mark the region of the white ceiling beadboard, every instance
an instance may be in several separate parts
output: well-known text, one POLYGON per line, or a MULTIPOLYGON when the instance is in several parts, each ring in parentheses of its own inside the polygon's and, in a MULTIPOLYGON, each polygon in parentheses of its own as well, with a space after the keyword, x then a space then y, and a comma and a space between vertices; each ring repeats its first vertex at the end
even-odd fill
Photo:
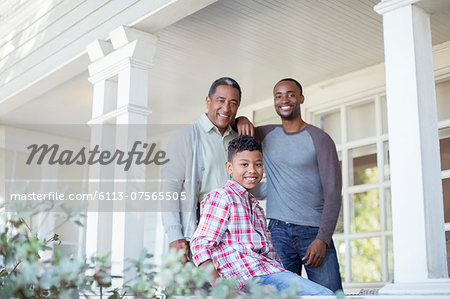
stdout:
MULTIPOLYGON (((231 76, 240 83, 243 91, 242 105, 254 104, 271 97, 272 87, 277 80, 286 77, 295 77, 305 86, 333 78, 383 62, 384 58, 383 50, 382 17, 372 10, 379 0, 221 0, 155 33, 160 38, 149 80, 149 108, 153 111, 149 118, 149 123, 187 123, 198 117, 205 109, 204 100, 211 82, 220 76, 231 76)), ((2 122, 19 123, 25 119, 38 122, 55 119, 55 111, 59 111, 57 119, 70 119, 74 122, 74 117, 67 118, 63 115, 77 115, 81 123, 88 121, 91 114, 92 88, 85 73, 75 80, 73 89, 70 82, 61 86, 55 91, 36 99, 43 112, 29 111, 26 105, 17 109, 4 118, 2 122)), ((433 14, 431 20, 434 45, 450 40, 450 11, 433 14)))
MULTIPOLYGON (((159 108, 168 112, 177 114, 177 120, 189 121, 204 110, 203 102, 209 86, 215 78, 222 76, 231 76, 239 82, 243 90, 243 105, 252 104, 270 97, 273 84, 282 77, 295 77, 305 86, 338 76, 379 63, 383 61, 382 18, 372 9, 379 1, 373 0, 318 1, 314 0, 289 1, 245 0, 221 0, 156 33, 160 38, 158 49, 155 58, 155 67, 151 70, 150 103, 155 114, 159 108), (168 102, 163 105, 160 101, 168 102)), ((163 121, 151 116, 150 121, 160 122, 171 119, 168 115, 163 121)))

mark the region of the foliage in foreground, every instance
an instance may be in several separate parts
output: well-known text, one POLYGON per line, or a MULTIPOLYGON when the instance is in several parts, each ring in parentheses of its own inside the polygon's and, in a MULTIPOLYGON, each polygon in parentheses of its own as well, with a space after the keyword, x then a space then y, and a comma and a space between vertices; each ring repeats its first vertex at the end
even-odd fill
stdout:
MULTIPOLYGON (((195 266, 191 263, 187 263, 183 265, 183 252, 170 251, 163 261, 162 268, 155 276, 154 280, 159 289, 163 289, 162 293, 164 298, 171 298, 175 296, 193 296, 196 298, 205 298, 209 296, 214 299, 230 299, 234 298, 241 299, 259 299, 263 298, 272 299, 279 299, 300 298, 297 294, 297 285, 293 284, 289 288, 279 292, 274 286, 268 285, 260 285, 254 280, 248 281, 246 285, 247 289, 247 293, 242 293, 236 289, 237 281, 220 278, 216 281, 216 285, 207 291, 209 276, 205 273, 210 273, 209 269, 203 269, 195 266)), ((336 294, 338 299, 346 298, 341 291, 336 294)))
MULTIPOLYGON (((56 207, 52 203, 43 207, 42 204, 39 208, 27 210, 32 212, 7 213, 2 212, 0 219, 0 298, 77 298, 80 294, 87 297, 94 294, 92 287, 95 281, 98 285, 108 285, 110 278, 106 271, 108 267, 96 263, 109 259, 105 257, 100 257, 89 260, 81 260, 73 256, 64 256, 56 247, 61 243, 59 235, 55 234, 50 237, 42 236, 30 227, 24 219, 30 219, 40 213, 46 214, 56 207)), ((62 223, 71 222, 77 225, 81 225, 80 219, 85 216, 78 211, 67 209, 60 205, 61 212, 54 215, 62 223)))
MULTIPOLYGON (((99 294, 99 289, 106 290, 109 299, 117 299, 130 296, 137 298, 172 298, 178 296, 192 296, 196 298, 205 298, 209 296, 216 299, 241 298, 259 299, 264 298, 274 298, 278 299, 291 298, 297 298, 295 285, 281 292, 277 291, 275 287, 258 285, 256 281, 250 281, 247 286, 248 293, 239 292, 236 288, 236 281, 232 280, 219 279, 215 287, 208 287, 208 272, 190 263, 182 263, 182 252, 170 251, 165 257, 159 270, 152 262, 152 255, 143 250, 140 256, 135 260, 128 261, 128 271, 135 273, 135 277, 119 288, 111 288, 111 282, 109 256, 95 257, 88 260, 62 254, 58 247, 61 242, 57 233, 50 237, 43 237, 31 228, 24 219, 28 219, 40 213, 50 213, 54 208, 53 204, 47 208, 24 213, 1 213, 0 224, 0 298, 77 298, 81 296, 87 298, 99 294)), ((62 218, 61 224, 71 222, 77 225, 81 225, 81 219, 85 216, 79 211, 73 211, 62 206, 56 217, 62 218)))

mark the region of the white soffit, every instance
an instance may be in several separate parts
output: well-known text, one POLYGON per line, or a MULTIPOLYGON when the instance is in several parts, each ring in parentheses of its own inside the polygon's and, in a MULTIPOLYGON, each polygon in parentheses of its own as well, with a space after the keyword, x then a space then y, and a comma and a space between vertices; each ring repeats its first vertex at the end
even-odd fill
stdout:
MULTIPOLYGON (((379 0, 221 0, 156 33, 160 38, 158 49, 155 58, 155 67, 151 70, 150 103, 153 113, 161 112, 164 117, 160 120, 156 115, 149 117, 152 122, 170 122, 173 118, 169 115, 175 113, 177 122, 190 120, 205 109, 203 102, 211 82, 218 77, 227 75, 233 77, 240 83, 243 90, 243 105, 253 104, 271 97, 271 90, 276 81, 285 77, 295 77, 305 86, 340 76, 384 61, 383 47, 382 16, 372 10, 379 0)), ((438 44, 450 39, 450 11, 432 15, 433 44, 438 44)))
MULTIPOLYGON (((157 106, 165 106, 164 111, 178 112, 177 120, 183 119, 187 121, 204 110, 203 100, 212 81, 221 76, 231 76, 239 82, 243 90, 243 105, 252 104, 270 97, 273 84, 282 77, 295 77, 305 86, 383 62, 382 17, 372 10, 378 0, 366 0, 324 1, 310 0, 304 1, 220 0, 213 4, 156 33, 160 38, 154 67, 151 71, 150 94, 150 103, 155 114, 159 111, 157 106), (189 101, 190 105, 183 105, 183 101, 189 101), (168 104, 161 105, 161 100, 168 104)), ((171 119, 167 116, 164 120, 171 119)))

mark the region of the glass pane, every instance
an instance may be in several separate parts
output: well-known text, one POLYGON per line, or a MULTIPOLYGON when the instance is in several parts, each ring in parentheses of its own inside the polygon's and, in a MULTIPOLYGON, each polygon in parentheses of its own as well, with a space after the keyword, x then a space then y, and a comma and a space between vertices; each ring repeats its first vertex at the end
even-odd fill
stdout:
POLYGON ((338 260, 341 278, 344 283, 345 280, 345 255, 346 249, 345 242, 343 241, 336 241, 335 244, 338 257, 338 260))
POLYGON ((340 210, 339 217, 340 218, 338 218, 335 230, 335 234, 344 233, 344 229, 343 214, 343 208, 342 205, 340 210))
POLYGON ((339 111, 334 111, 330 112, 322 113, 315 116, 315 125, 322 129, 329 134, 336 144, 340 144, 341 142, 341 128, 340 115, 340 111, 338 110, 339 111))
POLYGON ((391 199, 391 195, 390 188, 386 188, 385 191, 385 199, 386 217, 386 229, 388 230, 392 230, 392 210, 391 199))
POLYGON ((254 111, 253 116, 253 122, 255 126, 259 126, 269 124, 281 124, 281 120, 277 113, 276 112, 274 106, 273 107, 272 105, 267 107, 259 109, 254 111))
POLYGON ((436 85, 436 100, 438 116, 438 121, 449 120, 450 118, 450 80, 439 83, 437 84, 436 85))
POLYGON ((375 105, 373 101, 363 103, 349 107, 348 110, 348 137, 349 141, 351 141, 373 136, 377 135, 376 134, 375 107, 375 105))
POLYGON ((388 248, 387 254, 388 260, 387 258, 388 264, 388 281, 393 281, 394 275, 394 268, 393 249, 393 241, 392 236, 388 236, 387 238, 387 242, 388 248))
POLYGON ((388 133, 388 129, 387 110, 387 106, 386 97, 384 96, 383 95, 380 99, 381 111, 382 129, 382 133, 384 134, 388 133))
POLYGON ((382 263, 381 242, 381 238, 377 237, 378 238, 370 238, 351 240, 351 254, 352 258, 351 263, 351 272, 352 282, 372 282, 381 281, 382 277, 382 263))
POLYGON ((389 148, 389 144, 387 141, 383 143, 383 147, 384 155, 383 153, 384 159, 384 180, 390 180, 390 165, 389 148))
POLYGON ((24 167, 29 155, 25 153, 15 152, 7 150, 5 153, 5 180, 10 181, 5 185, 6 193, 27 193, 36 192, 38 193, 42 191, 40 183, 33 183, 32 179, 33 180, 38 180, 42 178, 43 165, 38 165, 31 167, 24 167))
POLYGON ((342 151, 337 151, 338 158, 339 162, 340 169, 342 170, 342 151))
POLYGON ((450 178, 448 178, 442 180, 443 195, 444 207, 444 216, 445 222, 450 222, 450 178))
MULTIPOLYGON (((13 155, 12 157, 16 157, 11 168, 14 174, 14 178, 19 180, 32 179, 42 179, 44 166, 40 165, 33 167, 23 167, 27 166, 26 162, 30 156, 26 153, 16 152, 15 156, 13 152, 8 152, 8 156, 13 155)), ((9 174, 8 177, 11 178, 11 174, 9 174)), ((9 159, 9 157, 6 158, 9 159)))
POLYGON ((376 145, 370 145, 362 147, 349 150, 349 161, 351 161, 353 170, 349 172, 350 176, 349 181, 350 185, 357 185, 377 182, 378 180, 377 156, 376 151, 376 145))
POLYGON ((439 130, 440 146, 441 167, 441 170, 446 170, 450 169, 450 128, 446 128, 439 130))
POLYGON ((78 178, 83 178, 87 179, 87 169, 83 166, 75 166, 71 167, 65 166, 59 166, 57 174, 58 182, 57 181, 56 191, 67 194, 80 194, 88 190, 83 189, 88 187, 78 178))
POLYGON ((380 221, 379 200, 379 194, 378 190, 374 189, 369 191, 360 193, 350 194, 350 212, 351 216, 350 221, 350 225, 351 233, 360 232, 376 231, 380 231, 381 227, 380 221))

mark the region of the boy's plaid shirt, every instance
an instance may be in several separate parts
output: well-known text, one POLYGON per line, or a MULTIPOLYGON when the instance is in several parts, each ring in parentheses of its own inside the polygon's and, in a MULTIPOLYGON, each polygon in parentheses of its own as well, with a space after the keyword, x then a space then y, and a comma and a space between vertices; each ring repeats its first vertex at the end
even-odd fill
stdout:
POLYGON ((209 193, 202 203, 200 222, 197 229, 191 239, 191 248, 194 262, 197 266, 211 258, 218 273, 227 279, 237 277, 240 289, 244 284, 245 280, 257 276, 270 274, 285 271, 273 246, 271 236, 267 226, 263 210, 259 205, 257 200, 243 187, 234 181, 227 181, 224 187, 209 193), (252 202, 250 210, 249 196, 252 202))

